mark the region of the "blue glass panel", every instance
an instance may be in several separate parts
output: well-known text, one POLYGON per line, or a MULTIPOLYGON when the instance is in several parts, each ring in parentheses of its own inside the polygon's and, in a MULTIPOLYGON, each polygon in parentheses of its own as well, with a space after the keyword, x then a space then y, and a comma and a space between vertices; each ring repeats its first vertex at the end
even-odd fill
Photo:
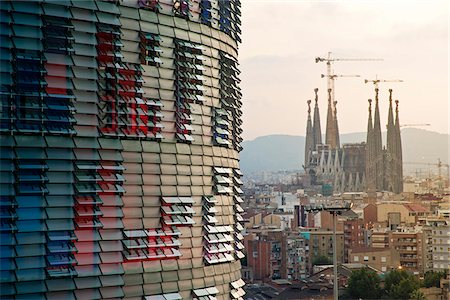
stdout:
POLYGON ((49 231, 66 230, 73 230, 74 228, 74 224, 72 219, 57 219, 55 220, 47 220, 46 223, 49 231))
POLYGON ((14 245, 15 243, 14 235, 11 233, 7 232, 3 232, 1 233, 0 234, 0 243, 3 245, 14 245))
POLYGON ((20 13, 12 13, 12 17, 15 24, 23 25, 27 25, 39 27, 42 26, 42 22, 40 16, 36 15, 32 15, 20 13))
POLYGON ((0 73, 2 73, 0 79, 1 84, 6 85, 10 85, 12 82, 10 73, 12 73, 13 72, 12 65, 10 62, 5 62, 7 61, 0 60, 0 73))
POLYGON ((16 239, 18 244, 28 244, 45 243, 46 241, 44 232, 32 232, 22 233, 18 232, 20 233, 16 233, 16 239))
POLYGON ((39 15, 40 14, 42 14, 42 10, 39 4, 39 2, 25 1, 12 1, 13 6, 13 10, 17 12, 21 12, 39 15))
POLYGON ((0 270, 14 270, 16 267, 13 259, 5 258, 0 258, 0 270))
POLYGON ((19 232, 39 232, 44 231, 46 230, 45 225, 45 223, 40 220, 27 220, 23 221, 16 221, 16 225, 19 232))
POLYGON ((7 169, 5 169, 1 168, 1 166, 4 164, 0 164, 0 168, 1 171, 5 171, 5 172, 0 172, 0 183, 14 183, 14 174, 9 172, 6 172, 9 168, 7 169))
POLYGON ((48 217, 50 219, 68 219, 73 218, 74 215, 72 207, 58 207, 56 208, 47 208, 45 209, 48 217))
MULTIPOLYGON (((4 270, 6 271, 0 270, 0 282, 2 283, 2 287, 0 289, 3 289, 3 284, 7 282, 15 282, 16 280, 15 276, 14 271, 10 270, 12 271, 4 270)), ((0 295, 2 294, 0 291, 0 295)))
POLYGON ((74 201, 73 197, 66 195, 57 196, 53 196, 47 195, 46 198, 47 203, 48 207, 73 207, 74 205, 74 201))
POLYGON ((47 300, 46 297, 46 295, 42 293, 34 293, 30 294, 20 294, 15 297, 16 300, 47 300))
POLYGON ((14 186, 10 184, 0 184, 0 196, 11 196, 15 195, 15 193, 14 186))
POLYGON ((15 157, 13 150, 10 148, 0 148, 0 159, 11 159, 15 157))
POLYGON ((20 257, 15 259, 17 266, 18 269, 27 269, 42 268, 46 266, 45 261, 43 256, 36 256, 32 257, 20 257))
POLYGON ((74 282, 72 279, 68 278, 69 279, 59 279, 47 280, 46 283, 48 287, 49 291, 71 290, 72 290, 76 289, 74 282))
POLYGON ((40 268, 35 268, 37 269, 30 269, 20 270, 16 270, 16 274, 18 281, 24 281, 39 280, 43 280, 47 277, 46 276, 44 269, 40 268))
POLYGON ((43 244, 32 244, 30 245, 17 245, 15 248, 17 255, 18 256, 23 257, 34 256, 38 256, 45 255, 45 248, 43 244))
POLYGON ((17 38, 13 38, 13 42, 16 48, 28 50, 42 51, 43 49, 43 47, 41 41, 38 39, 25 38, 21 38, 15 37, 17 38))
POLYGON ((48 193, 48 191, 46 187, 39 184, 31 183, 20 183, 17 188, 17 193, 24 194, 44 194, 48 193))
POLYGON ((0 245, 0 257, 5 258, 15 257, 14 247, 10 246, 6 246, 2 245, 1 247, 0 245))
POLYGON ((68 149, 62 148, 49 148, 47 149, 46 150, 48 159, 55 159, 70 160, 74 159, 74 155, 72 149, 66 148, 68 149))
POLYGON ((59 253, 57 254, 48 254, 46 258, 50 266, 57 266, 70 265, 76 263, 76 261, 72 256, 71 254, 67 253, 59 253))
POLYGON ((76 239, 76 238, 72 232, 68 231, 48 231, 47 234, 50 241, 68 241, 76 239))
POLYGON ((47 244, 47 248, 49 252, 54 254, 59 253, 69 253, 75 251, 76 249, 72 244, 71 242, 65 241, 49 241, 47 244))
MULTIPOLYGON (((10 15, 5 11, 3 11, 3 7, 5 5, 10 5, 10 3, 5 1, 0 1, 0 9, 2 9, 0 12, 0 23, 4 23, 6 24, 11 23, 12 20, 10 15)), ((3 26, 5 26, 4 24, 3 26)))
MULTIPOLYGON (((15 295, 16 293, 16 292, 15 288, 13 284, 9 284, 5 283, 6 284, 2 284, 0 290, 0 294, 2 297, 6 295, 15 295)), ((2 2, 4 1, 0 1, 0 3, 2 2)))
POLYGON ((13 25, 13 28, 12 28, 15 34, 15 36, 22 37, 27 37, 37 39, 41 39, 42 37, 42 33, 39 27, 22 26, 18 25, 13 25))
POLYGON ((33 195, 31 196, 17 196, 16 199, 17 204, 21 207, 43 207, 45 204, 45 199, 43 196, 33 195))
POLYGON ((49 195, 72 195, 74 194, 73 185, 71 184, 47 184, 47 187, 49 195))
POLYGON ((18 208, 16 209, 16 213, 17 215, 19 220, 28 220, 43 219, 45 218, 44 209, 40 208, 18 208))
POLYGON ((23 294, 27 294, 26 297, 30 296, 29 294, 33 293, 46 292, 46 288, 45 283, 44 281, 29 281, 27 282, 21 282, 16 284, 16 289, 18 293, 23 294))

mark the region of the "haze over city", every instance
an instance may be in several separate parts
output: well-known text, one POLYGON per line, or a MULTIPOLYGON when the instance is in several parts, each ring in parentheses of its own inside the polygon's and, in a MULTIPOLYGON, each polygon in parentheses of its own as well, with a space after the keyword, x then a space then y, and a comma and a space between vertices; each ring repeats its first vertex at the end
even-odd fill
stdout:
MULTIPOLYGON (((373 84, 364 84, 363 79, 374 79, 377 74, 379 79, 402 79, 403 83, 380 83, 380 106, 387 107, 388 88, 394 89, 394 99, 400 100, 401 124, 432 124, 422 129, 449 133, 448 80, 448 35, 449 5, 446 1, 256 1, 247 0, 242 3, 242 15, 243 41, 239 52, 242 75, 244 140, 270 134, 305 135, 306 101, 314 97, 313 88, 319 88, 319 105, 322 112, 326 113, 326 80, 319 77, 327 72, 325 63, 315 63, 314 58, 318 56, 325 57, 330 50, 337 58, 383 58, 382 62, 336 62, 333 67, 336 74, 358 74, 361 78, 338 78, 336 82, 336 96, 340 130, 343 133, 366 131, 368 99, 374 97, 373 84)), ((381 109, 381 120, 384 131, 387 120, 387 109, 381 109)))

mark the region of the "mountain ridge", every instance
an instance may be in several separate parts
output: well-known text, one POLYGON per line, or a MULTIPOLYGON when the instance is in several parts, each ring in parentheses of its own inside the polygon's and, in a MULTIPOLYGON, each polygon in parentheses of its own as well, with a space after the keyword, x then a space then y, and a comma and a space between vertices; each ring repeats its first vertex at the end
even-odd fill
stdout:
MULTIPOLYGON (((271 135, 261 136, 251 140, 247 140, 242 143, 243 149, 240 155, 241 163, 241 168, 244 173, 263 171, 297 170, 302 168, 304 157, 304 149, 305 137, 301 136, 284 134, 275 134, 271 135)), ((443 163, 448 163, 449 159, 449 143, 450 135, 422 129, 414 128, 404 128, 402 132, 403 158, 404 162, 436 163, 439 158, 443 163)), ((366 132, 355 132, 340 135, 341 144, 348 143, 358 143, 365 142, 366 136, 366 132)), ((386 145, 386 132, 382 132, 383 144, 386 145)))

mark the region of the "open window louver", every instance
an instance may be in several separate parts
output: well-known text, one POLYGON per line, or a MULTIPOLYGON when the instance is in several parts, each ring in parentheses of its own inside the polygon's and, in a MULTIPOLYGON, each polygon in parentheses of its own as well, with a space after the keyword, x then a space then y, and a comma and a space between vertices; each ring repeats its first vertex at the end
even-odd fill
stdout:
POLYGON ((193 295, 193 300, 214 300, 218 298, 214 297, 219 293, 219 290, 214 286, 210 287, 209 287, 198 289, 196 289, 192 291, 193 295))
POLYGON ((176 226, 163 226, 162 228, 143 230, 128 230, 123 232, 126 239, 122 241, 124 248, 123 254, 126 261, 163 260, 168 259, 175 259, 181 256, 181 252, 179 251, 179 247, 181 244, 178 239, 180 232, 176 226))
POLYGON ((146 65, 159 66, 162 62, 160 58, 159 58, 162 51, 160 47, 160 39, 159 35, 154 34, 150 33, 142 32, 140 33, 141 49, 141 63, 146 65))
POLYGON ((102 113, 100 118, 102 123, 101 130, 104 135, 119 136, 125 136, 121 129, 126 125, 127 103, 118 92, 122 90, 119 84, 120 76, 119 70, 123 68, 121 49, 122 45, 120 38, 120 30, 118 26, 103 24, 98 24, 98 32, 96 33, 97 41, 97 49, 98 57, 97 57, 99 68, 99 83, 100 89, 99 94, 101 101, 100 108, 102 113))
POLYGON ((188 20, 190 16, 192 16, 190 12, 190 5, 189 1, 191 0, 174 0, 173 5, 173 12, 175 16, 178 16, 184 18, 188 20))
MULTIPOLYGON (((73 88, 71 72, 70 68, 65 64, 46 60, 44 65, 46 71, 45 76, 47 97, 45 97, 45 107, 46 117, 44 121, 44 126, 47 131, 52 134, 74 134, 73 124, 75 123, 73 102, 74 96, 72 92, 73 88)), ((58 55, 61 61, 65 61, 69 60, 73 50, 71 45, 73 40, 72 33, 73 27, 69 19, 58 17, 52 17, 46 16, 43 21, 44 26, 43 28, 45 56, 54 55, 58 55)))
POLYGON ((219 26, 220 30, 226 33, 239 42, 241 42, 240 35, 241 31, 239 25, 241 24, 240 17, 241 13, 240 8, 241 5, 239 0, 219 0, 219 26))
POLYGON ((216 144, 222 146, 227 147, 232 146, 235 150, 240 151, 242 148, 240 144, 242 140, 241 136, 242 130, 240 126, 242 123, 240 119, 242 114, 241 109, 242 104, 240 99, 241 97, 240 87, 237 85, 240 81, 238 77, 239 73, 240 73, 237 67, 237 61, 231 56, 220 50, 220 80, 219 80, 221 87, 220 91, 221 103, 221 108, 215 108, 214 121, 214 139, 216 144))
POLYGON ((204 221, 203 225, 204 243, 204 259, 207 264, 214 264, 233 261, 234 259, 232 255, 234 251, 232 244, 233 241, 232 234, 234 230, 231 226, 227 225, 224 226, 216 225, 217 221, 215 215, 217 212, 215 205, 217 201, 213 196, 203 196, 203 209, 204 221))
POLYGON ((232 299, 243 299, 244 294, 245 296, 245 292, 242 288, 245 284, 245 282, 241 279, 237 280, 230 283, 231 293, 232 299))
POLYGON ((159 0, 138 0, 138 4, 139 8, 149 10, 156 12, 160 12, 158 11, 162 8, 161 7, 159 4, 159 0))
POLYGON ((154 295, 148 296, 144 296, 144 300, 179 300, 183 299, 179 293, 168 293, 164 294, 154 295))
POLYGON ((203 47, 200 45, 178 39, 175 40, 176 62, 176 108, 177 112, 176 117, 177 140, 181 142, 191 143, 193 140, 191 123, 192 119, 191 116, 190 103, 203 103, 203 72, 202 67, 204 59, 202 53, 203 47))
POLYGON ((218 19, 214 17, 214 15, 218 16, 217 6, 212 4, 215 4, 215 1, 207 0, 201 0, 200 5, 200 9, 201 9, 200 13, 200 17, 201 23, 202 23, 209 26, 217 26, 218 22, 218 19))
POLYGON ((162 197, 161 200, 161 209, 162 223, 167 226, 173 226, 171 225, 180 226, 191 226, 196 223, 193 221, 192 216, 195 213, 191 206, 192 206, 193 202, 192 198, 188 197, 162 197))

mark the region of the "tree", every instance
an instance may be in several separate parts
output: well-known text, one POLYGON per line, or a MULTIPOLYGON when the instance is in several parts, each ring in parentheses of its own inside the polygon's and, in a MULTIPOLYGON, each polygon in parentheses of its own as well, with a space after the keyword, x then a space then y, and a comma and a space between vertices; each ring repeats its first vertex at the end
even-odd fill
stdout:
POLYGON ((329 257, 322 255, 314 258, 312 264, 315 265, 329 265, 333 264, 333 261, 329 257))
POLYGON ((419 290, 417 290, 413 291, 410 295, 410 299, 413 300, 426 300, 426 298, 423 292, 419 290))
POLYGON ((429 271, 425 273, 423 282, 423 286, 427 288, 434 287, 440 288, 440 282, 441 278, 444 278, 446 274, 445 273, 444 271, 441 272, 429 271))
POLYGON ((364 268, 359 270, 353 271, 349 279, 348 286, 348 292, 349 296, 353 299, 376 299, 380 296, 381 292, 380 285, 380 280, 378 276, 374 271, 367 268, 364 268))
POLYGON ((412 293, 418 290, 420 286, 419 280, 413 275, 404 270, 393 270, 386 275, 385 282, 385 291, 387 295, 388 295, 390 299, 409 299, 412 293))

